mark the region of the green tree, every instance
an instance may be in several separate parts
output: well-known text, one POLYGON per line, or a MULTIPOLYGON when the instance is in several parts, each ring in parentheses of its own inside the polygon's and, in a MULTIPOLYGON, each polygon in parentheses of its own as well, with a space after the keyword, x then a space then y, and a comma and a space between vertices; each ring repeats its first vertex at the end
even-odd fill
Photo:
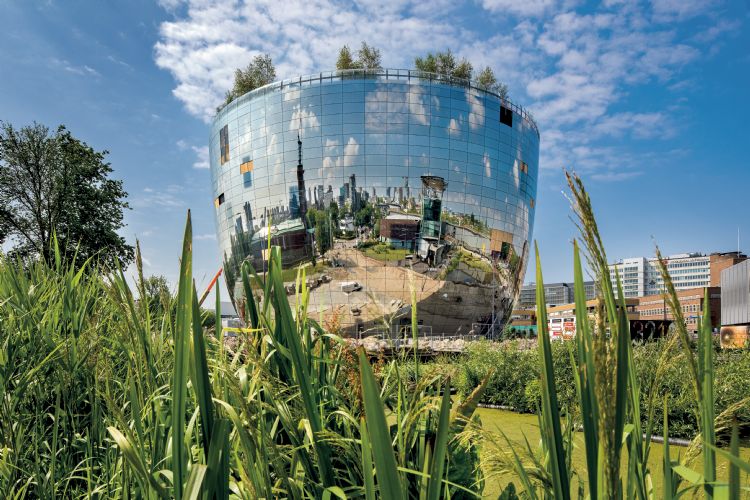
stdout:
POLYGON ((357 52, 356 58, 354 58, 349 47, 345 44, 340 50, 336 65, 337 70, 359 69, 374 70, 378 70, 382 69, 381 55, 380 50, 362 41, 360 49, 357 52))
POLYGON ((164 312, 166 307, 169 307, 172 295, 167 279, 162 275, 153 275, 144 279, 143 283, 145 295, 144 300, 146 300, 150 312, 152 317, 156 317, 164 312))
POLYGON ((234 84, 231 90, 227 92, 225 102, 226 104, 250 91, 268 84, 272 82, 276 79, 276 72, 275 67, 269 54, 257 55, 249 65, 244 70, 239 68, 235 70, 235 75, 234 84))
POLYGON ((351 51, 347 45, 345 45, 340 49, 338 58, 336 64, 336 68, 339 70, 358 69, 358 64, 353 57, 351 51))
POLYGON ((311 224, 314 228, 315 234, 315 241, 319 255, 323 255, 327 250, 331 248, 332 240, 332 235, 329 216, 329 212, 326 210, 309 209, 307 213, 311 224))
POLYGON ((79 262, 96 255, 103 264, 111 269, 116 259, 126 266, 133 258, 133 248, 116 232, 124 226, 123 213, 128 207, 122 181, 108 178, 113 169, 105 159, 107 151, 99 152, 77 139, 62 125, 53 133, 45 126, 38 124, 17 129, 7 122, 0 122, 0 243, 10 242, 11 252, 22 257, 39 257, 50 263, 55 257, 50 242, 55 234, 60 249, 71 255, 77 251, 79 262))
POLYGON ((497 93, 501 98, 506 99, 508 95, 507 85, 498 81, 492 69, 488 66, 478 73, 475 80, 478 85, 490 91, 497 93))
POLYGON ((367 70, 378 70, 382 69, 381 56, 380 50, 367 44, 367 43, 363 41, 357 55, 357 62, 360 67, 367 70))
POLYGON ((359 227, 367 226, 371 226, 374 218, 373 215, 374 210, 370 203, 366 203, 361 209, 356 212, 355 217, 355 225, 359 227))
POLYGON ((424 58, 420 57, 415 58, 415 66, 417 70, 438 74, 442 76, 465 79, 471 79, 473 70, 472 64, 464 57, 459 62, 449 49, 447 52, 438 52, 435 54, 429 53, 424 58))
POLYGON ((329 205, 328 209, 330 216, 331 223, 333 224, 334 229, 338 228, 339 224, 339 218, 340 218, 338 205, 332 200, 329 205))
POLYGON ((415 57, 415 68, 420 71, 431 73, 438 73, 437 59, 431 52, 424 57, 415 57))

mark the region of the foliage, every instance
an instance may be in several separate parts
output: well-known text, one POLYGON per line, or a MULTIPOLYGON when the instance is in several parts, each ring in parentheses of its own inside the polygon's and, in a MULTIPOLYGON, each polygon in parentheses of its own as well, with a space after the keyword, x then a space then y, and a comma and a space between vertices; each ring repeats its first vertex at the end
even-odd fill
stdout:
MULTIPOLYGON (((4 498, 108 497, 159 498, 315 498, 345 497, 433 498, 473 496, 482 490, 475 444, 461 445, 453 438, 464 429, 475 408, 472 398, 452 405, 450 383, 444 376, 418 377, 412 384, 399 377, 395 362, 371 364, 362 351, 355 355, 340 338, 325 331, 305 313, 309 299, 303 269, 300 273, 301 290, 291 306, 283 286, 280 249, 272 248, 269 272, 262 279, 245 263, 240 274, 248 299, 241 310, 249 325, 232 351, 204 328, 192 274, 192 231, 189 217, 180 262, 179 285, 170 312, 160 317, 150 314, 147 294, 162 288, 158 278, 147 285, 140 271, 134 296, 122 271, 103 277, 92 262, 68 262, 55 245, 53 262, 37 261, 27 266, 0 256, 0 326, 5 335, 0 345, 0 389, 4 395, 0 410, 0 494, 4 498), (255 301, 250 287, 260 289, 268 300, 255 301)), ((216 314, 220 316, 220 293, 217 289, 216 314)))
MULTIPOLYGON (((472 344, 462 357, 440 361, 448 366, 432 367, 436 362, 428 364, 430 370, 458 370, 454 384, 459 394, 468 394, 476 383, 492 367, 497 368, 483 397, 482 403, 512 407, 517 412, 534 413, 537 409, 532 400, 521 396, 538 393, 539 360, 534 349, 529 349, 526 340, 500 343, 482 342, 472 344)), ((670 432, 671 436, 692 439, 699 431, 694 409, 695 399, 690 381, 684 374, 684 357, 676 343, 677 337, 633 345, 632 350, 636 376, 640 387, 640 400, 647 401, 650 396, 659 401, 667 400, 670 432)), ((750 405, 743 405, 748 395, 742 381, 750 379, 750 350, 722 350, 715 353, 715 385, 717 415, 736 407, 736 416, 741 426, 750 426, 750 405)), ((556 382, 561 389, 558 393, 560 412, 578 415, 578 405, 574 388, 574 380, 569 358, 571 345, 566 342, 555 342, 551 345, 556 382)), ((652 425, 653 433, 661 436, 663 423, 663 405, 655 405, 652 425)), ((648 415, 642 414, 642 425, 646 425, 648 415)))
MULTIPOLYGON (((693 353, 684 332, 680 331, 678 338, 688 366, 687 376, 695 394, 694 408, 700 431, 693 456, 700 454, 704 465, 702 474, 690 467, 691 454, 675 459, 670 455, 668 441, 664 445, 664 466, 662 471, 651 470, 649 464, 654 406, 661 403, 653 397, 641 399, 641 389, 636 374, 624 299, 617 300, 614 296, 624 297, 618 275, 613 281, 608 270, 608 262, 594 217, 590 199, 578 177, 568 176, 576 216, 589 265, 597 278, 601 294, 594 321, 589 321, 579 248, 574 240, 574 270, 577 332, 575 339, 576 356, 570 356, 583 432, 586 463, 586 471, 576 471, 571 460, 573 444, 571 417, 562 426, 557 396, 562 387, 555 381, 545 308, 539 311, 538 318, 541 398, 542 402, 539 418, 541 445, 539 451, 511 446, 505 462, 514 471, 526 497, 570 498, 574 479, 578 479, 578 497, 584 496, 584 483, 591 498, 674 498, 701 490, 706 498, 726 497, 730 491, 739 492, 739 476, 730 474, 730 484, 716 479, 717 455, 722 455, 733 466, 750 472, 750 465, 738 458, 736 445, 727 453, 717 449, 714 432, 719 420, 715 418, 714 393, 714 354, 711 339, 710 311, 706 310, 700 330, 697 351, 693 353), (654 493, 652 475, 664 474, 663 491, 654 493), (641 412, 647 415, 644 426, 641 412)), ((662 262, 668 301, 680 330, 685 330, 675 290, 662 262)), ((544 288, 539 254, 537 250, 537 303, 544 304, 544 288)), ((666 411, 663 424, 665 440, 670 436, 666 411)), ((496 463, 502 463, 504 457, 496 457, 496 463)))
MULTIPOLYGON (((172 498, 454 498, 481 495, 484 475, 513 471, 514 477, 501 498, 568 498, 572 495, 594 498, 674 498, 698 491, 708 498, 736 497, 748 491, 741 481, 750 471, 750 464, 738 458, 738 430, 734 420, 728 452, 717 447, 711 429, 721 429, 723 411, 712 419, 717 390, 711 381, 719 369, 706 320, 697 345, 674 345, 696 368, 682 371, 696 397, 693 409, 701 431, 692 452, 676 457, 665 443, 663 469, 649 467, 654 407, 663 404, 656 396, 642 399, 624 308, 618 308, 608 272, 598 275, 604 300, 592 325, 584 311, 576 320, 580 331, 574 343, 550 345, 543 312, 539 319, 538 371, 537 384, 511 395, 539 406, 540 445, 488 446, 498 440, 473 417, 476 406, 493 383, 501 384, 525 368, 520 349, 508 349, 502 364, 488 358, 488 370, 465 397, 452 401, 452 376, 463 377, 457 368, 422 369, 404 353, 396 361, 370 360, 306 315, 310 298, 303 267, 299 274, 299 292, 291 304, 286 295, 279 247, 270 249, 269 270, 262 278, 245 262, 239 272, 247 300, 238 308, 248 324, 231 350, 204 328, 192 272, 192 226, 188 215, 173 314, 151 317, 141 270, 134 295, 122 271, 103 274, 93 260, 67 259, 53 237, 51 261, 22 262, 0 256, 0 391, 0 494, 4 498, 172 498), (578 470, 572 461, 574 416, 560 414, 574 400, 580 409, 586 467, 578 470), (715 479, 717 467, 729 464, 728 481, 715 479), (703 461, 703 473, 694 470, 689 459, 699 454, 703 461), (664 476, 663 491, 652 490, 656 474, 664 476), (265 300, 257 301, 251 289, 261 290, 265 300), (642 426, 641 412, 649 415, 642 426)), ((598 270, 606 261, 583 186, 571 181, 589 257, 598 270)), ((586 301, 578 246, 573 247, 577 303, 586 301)), ((541 267, 537 256, 538 303, 545 303, 541 267)), ((416 292, 412 290, 412 326, 417 324, 416 292)), ((670 436, 669 407, 663 421, 664 435, 670 436)), ((220 290, 216 292, 216 316, 220 316, 220 290)), ((658 364, 653 378, 661 380, 658 364)))
POLYGON ((475 80, 478 85, 490 91, 498 94, 503 99, 507 99, 508 95, 508 88, 506 84, 498 81, 492 69, 488 66, 487 66, 475 76, 475 80))
POLYGON ((117 258, 124 265, 133 259, 133 249, 117 232, 124 226, 123 213, 128 207, 122 181, 109 178, 113 168, 105 160, 108 151, 98 152, 72 135, 65 127, 61 126, 53 133, 45 126, 36 124, 18 129, 4 121, 0 126, 0 243, 10 240, 12 244, 12 254, 22 257, 38 257, 51 264, 55 255, 49 244, 54 234, 62 251, 68 255, 78 254, 77 262, 81 263, 94 256, 110 269, 117 258))
MULTIPOLYGON (((516 411, 524 413, 533 413, 537 411, 539 400, 531 395, 538 394, 540 369, 537 353, 533 349, 523 348, 525 341, 514 341, 498 344, 487 341, 471 343, 464 357, 458 359, 456 364, 459 374, 455 382, 457 390, 460 394, 469 394, 473 388, 490 370, 494 369, 493 375, 490 379, 482 403, 511 407, 516 411)), ((559 410, 564 413, 576 410, 576 399, 572 381, 573 372, 570 364, 571 346, 563 343, 555 343, 551 346, 556 380, 561 386, 570 389, 559 394, 559 410)))
POLYGON ((394 248, 393 246, 380 242, 370 242, 360 245, 359 247, 367 257, 386 262, 391 261, 398 261, 403 259, 411 252, 407 249, 401 248, 394 248))
POLYGON ((363 207, 358 210, 355 214, 354 219, 356 227, 370 227, 374 221, 375 215, 375 211, 372 204, 368 202, 366 202, 363 207))
POLYGON ((362 40, 360 49, 357 52, 356 58, 352 56, 352 52, 346 44, 340 50, 336 65, 337 70, 359 69, 370 70, 378 70, 382 69, 381 55, 380 50, 367 44, 362 40))
MULTIPOLYGON (((273 82, 276 78, 276 71, 272 60, 269 54, 265 54, 256 56, 245 69, 239 68, 235 70, 233 88, 226 93, 224 105, 228 104, 237 98, 251 91, 273 82)), ((221 110, 220 106, 217 111, 221 110)))
POLYGON ((316 245, 319 255, 323 255, 332 247, 335 228, 332 224, 331 210, 319 210, 311 207, 307 212, 307 217, 310 225, 314 228, 315 240, 316 245))
POLYGON ((458 62, 452 52, 449 50, 445 52, 429 53, 424 57, 416 57, 414 63, 417 70, 436 74, 444 76, 467 80, 471 79, 473 71, 473 65, 464 57, 458 62))
POLYGON ((416 70, 437 74, 447 78, 454 78, 466 80, 474 80, 477 85, 485 89, 497 94, 503 99, 508 99, 508 88, 506 84, 498 81, 492 69, 488 66, 475 74, 472 63, 465 58, 458 61, 451 51, 447 50, 446 52, 429 53, 423 57, 416 57, 414 63, 416 70))

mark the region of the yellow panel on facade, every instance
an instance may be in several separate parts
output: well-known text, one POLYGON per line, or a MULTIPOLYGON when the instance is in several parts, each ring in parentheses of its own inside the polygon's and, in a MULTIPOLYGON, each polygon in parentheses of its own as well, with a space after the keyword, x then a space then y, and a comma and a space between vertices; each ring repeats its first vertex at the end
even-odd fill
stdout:
POLYGON ((247 173, 252 172, 254 167, 253 162, 251 159, 250 161, 244 162, 240 165, 240 173, 243 174, 247 173))

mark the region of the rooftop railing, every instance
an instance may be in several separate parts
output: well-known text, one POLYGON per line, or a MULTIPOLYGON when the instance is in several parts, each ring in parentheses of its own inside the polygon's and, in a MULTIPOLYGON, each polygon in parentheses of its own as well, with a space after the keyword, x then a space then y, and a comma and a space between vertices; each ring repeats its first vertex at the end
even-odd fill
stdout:
POLYGON ((416 70, 400 69, 381 69, 377 70, 361 69, 348 69, 309 74, 274 82, 251 91, 235 99, 220 109, 216 117, 227 112, 252 98, 289 87, 303 86, 314 82, 339 81, 354 79, 372 79, 380 81, 399 81, 403 82, 420 81, 435 82, 453 86, 472 89, 497 97, 505 108, 511 109, 530 125, 539 137, 538 126, 528 110, 497 93, 480 85, 475 80, 457 78, 450 76, 416 70))

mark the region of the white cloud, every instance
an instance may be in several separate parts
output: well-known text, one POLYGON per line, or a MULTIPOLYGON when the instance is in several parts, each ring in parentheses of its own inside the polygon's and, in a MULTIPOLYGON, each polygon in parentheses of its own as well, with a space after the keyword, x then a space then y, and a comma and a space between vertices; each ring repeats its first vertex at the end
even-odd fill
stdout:
POLYGON ((193 164, 193 168, 200 169, 207 169, 210 167, 209 156, 209 150, 208 146, 200 146, 202 147, 190 146, 196 155, 196 159, 193 164))
POLYGON ((87 65, 75 65, 64 59, 53 58, 50 63, 52 67, 60 68, 67 72, 81 76, 99 77, 102 75, 97 70, 87 65))
POLYGON ((538 16, 553 8, 560 3, 555 0, 527 0, 523 1, 515 0, 482 0, 482 6, 486 9, 495 13, 507 13, 525 16, 538 16))

